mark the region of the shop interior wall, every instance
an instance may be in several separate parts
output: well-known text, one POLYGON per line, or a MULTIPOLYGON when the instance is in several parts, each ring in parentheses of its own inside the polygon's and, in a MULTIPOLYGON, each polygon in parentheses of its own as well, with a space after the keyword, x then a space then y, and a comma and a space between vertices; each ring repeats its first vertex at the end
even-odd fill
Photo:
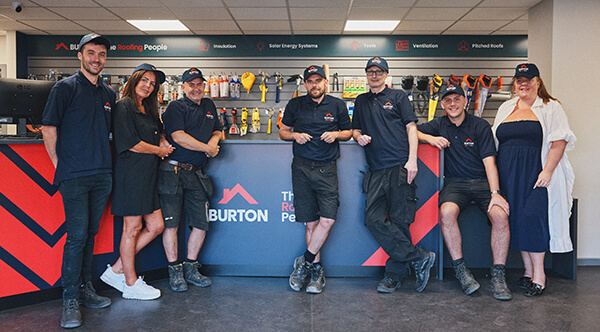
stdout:
MULTIPOLYGON (((122 75, 129 75, 134 68, 141 63, 150 62, 169 76, 180 76, 186 68, 197 67, 201 69, 205 77, 212 73, 241 75, 245 72, 250 72, 258 76, 249 94, 242 88, 241 99, 223 98, 214 98, 217 108, 227 107, 230 124, 231 122, 231 108, 236 107, 239 113, 244 106, 251 111, 253 107, 259 107, 263 129, 268 119, 264 108, 271 107, 276 109, 283 108, 291 98, 296 86, 296 82, 287 82, 287 78, 302 73, 307 66, 328 64, 330 68, 330 93, 334 96, 342 98, 343 81, 345 77, 364 77, 364 67, 368 59, 360 57, 334 58, 285 58, 281 57, 259 58, 134 58, 113 58, 108 57, 103 73, 113 76, 122 75), (260 103, 261 94, 259 88, 260 79, 259 71, 263 71, 269 75, 278 72, 285 76, 280 102, 275 104, 275 78, 268 78, 266 103, 260 103), (339 78, 339 91, 334 91, 333 76, 337 71, 339 78)), ((387 58, 390 68, 389 75, 393 78, 394 88, 399 89, 402 76, 406 75, 431 77, 435 74, 440 75, 446 81, 451 74, 461 78, 466 74, 474 76, 485 74, 493 78, 492 95, 497 91, 497 77, 503 77, 504 85, 502 93, 510 92, 510 82, 516 65, 526 60, 522 58, 399 58, 387 58)), ((73 73, 80 67, 77 58, 59 58, 29 57, 28 62, 28 73, 41 77, 48 74, 49 69, 65 73, 73 73)), ((492 122, 498 107, 505 100, 492 97, 486 104, 483 117, 492 122)), ((246 135, 243 139, 277 139, 277 128, 273 125, 273 135, 263 133, 246 135)), ((418 114, 421 122, 427 119, 426 109, 424 114, 418 114)), ((438 103, 436 116, 442 115, 443 111, 438 103)), ((301 85, 302 95, 306 94, 305 88, 301 85)), ((474 100, 469 109, 474 109, 474 100)))

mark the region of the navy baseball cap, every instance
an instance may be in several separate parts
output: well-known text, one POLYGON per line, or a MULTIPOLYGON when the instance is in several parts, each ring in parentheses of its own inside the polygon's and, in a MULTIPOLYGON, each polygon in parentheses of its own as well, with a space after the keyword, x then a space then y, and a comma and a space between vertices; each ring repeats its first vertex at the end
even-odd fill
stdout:
POLYGON ((198 69, 194 67, 189 69, 184 72, 182 78, 183 82, 188 82, 196 78, 199 78, 205 81, 204 76, 203 78, 202 72, 198 69))
POLYGON ((376 66, 386 72, 389 72, 389 70, 387 62, 384 58, 380 57, 374 57, 368 60, 365 70, 372 66, 376 66))
POLYGON ((309 79, 307 78, 314 74, 315 74, 319 75, 325 79, 328 79, 326 74, 323 68, 319 66, 314 65, 305 69, 304 74, 304 80, 309 79))
POLYGON ((109 49, 111 44, 110 44, 109 40, 96 33, 89 33, 91 34, 84 35, 81 39, 79 43, 79 50, 81 50, 84 45, 92 41, 97 44, 105 45, 107 49, 108 52, 109 49))
POLYGON ((522 63, 524 64, 519 64, 516 68, 514 77, 512 78, 521 77, 525 77, 529 79, 540 76, 539 70, 535 64, 531 63, 522 63))
POLYGON ((158 84, 162 84, 165 80, 165 76, 164 72, 161 71, 156 69, 156 67, 152 65, 147 63, 143 63, 135 68, 133 72, 134 73, 140 70, 142 70, 151 71, 155 73, 157 81, 158 84))
POLYGON ((449 84, 444 90, 443 90, 441 99, 442 99, 448 95, 453 94, 458 94, 464 96, 466 96, 465 95, 464 91, 460 85, 449 84))

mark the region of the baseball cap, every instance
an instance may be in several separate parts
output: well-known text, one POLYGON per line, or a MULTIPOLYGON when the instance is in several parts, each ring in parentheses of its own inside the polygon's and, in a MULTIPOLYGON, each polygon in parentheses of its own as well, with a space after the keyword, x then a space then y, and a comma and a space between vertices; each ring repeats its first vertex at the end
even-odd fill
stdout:
POLYGON ((535 77, 539 77, 540 75, 539 71, 536 65, 532 63, 522 63, 524 64, 519 64, 516 68, 514 78, 519 77, 525 77, 529 79, 531 79, 535 77))
POLYGON ((386 72, 389 72, 387 61, 384 58, 380 57, 374 57, 368 60, 365 70, 372 66, 376 66, 386 72))
POLYGON ((441 99, 442 99, 448 95, 453 94, 458 94, 464 96, 466 96, 465 95, 464 91, 460 85, 449 84, 444 90, 443 90, 441 99))
POLYGON ((162 84, 165 80, 165 76, 164 72, 161 71, 156 69, 156 67, 152 65, 147 63, 143 63, 135 68, 133 72, 134 73, 140 70, 142 70, 151 71, 155 73, 157 81, 158 84, 162 84))
POLYGON ((196 78, 199 78, 205 81, 204 76, 203 78, 202 72, 198 69, 194 67, 189 69, 184 72, 182 78, 183 82, 188 82, 196 78))
POLYGON ((327 79, 327 76, 323 68, 319 66, 314 65, 305 69, 304 74, 304 80, 309 79, 307 78, 314 74, 315 74, 319 75, 324 78, 327 79))
POLYGON ((108 52, 109 49, 111 44, 110 44, 109 40, 96 33, 89 33, 91 34, 87 34, 82 37, 79 43, 79 50, 81 50, 84 45, 92 41, 93 41, 98 44, 105 45, 107 49, 108 52))

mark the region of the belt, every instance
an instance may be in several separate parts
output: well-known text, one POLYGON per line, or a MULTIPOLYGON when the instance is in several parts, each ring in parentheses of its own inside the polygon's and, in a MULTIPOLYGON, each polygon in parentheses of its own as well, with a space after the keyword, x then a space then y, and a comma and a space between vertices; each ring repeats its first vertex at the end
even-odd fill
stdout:
POLYGON ((201 168, 195 167, 195 166, 191 164, 183 163, 173 160, 167 159, 165 159, 163 160, 169 164, 177 166, 189 171, 193 170, 197 170, 201 168))

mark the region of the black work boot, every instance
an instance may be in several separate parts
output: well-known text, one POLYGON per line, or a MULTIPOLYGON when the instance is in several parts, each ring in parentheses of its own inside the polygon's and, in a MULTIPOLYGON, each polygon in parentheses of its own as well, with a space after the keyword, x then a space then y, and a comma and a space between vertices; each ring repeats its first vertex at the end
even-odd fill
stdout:
POLYGON ((88 308, 96 309, 108 307, 111 303, 111 299, 107 297, 99 296, 96 292, 93 286, 91 280, 80 286, 79 291, 79 303, 84 306, 88 308))
POLYGON ((82 325, 82 318, 77 299, 70 299, 66 300, 63 300, 63 308, 61 322, 61 327, 66 328, 76 328, 82 325))
POLYGON ((410 263, 413 267, 415 274, 416 278, 415 289, 418 292, 422 292, 425 288, 428 282, 430 275, 430 270, 434 264, 436 256, 434 252, 430 252, 426 251, 425 257, 420 260, 410 263))
POLYGON ((467 295, 469 295, 473 293, 479 289, 480 285, 475 279, 468 268, 466 266, 464 260, 460 260, 458 263, 452 262, 456 277, 459 281, 462 287, 463 292, 467 295))
POLYGON ((506 283, 505 272, 505 266, 500 264, 494 265, 491 269, 491 276, 490 289, 492 292, 495 299, 506 301, 512 299, 512 294, 506 283))
POLYGON ((176 292, 180 292, 187 291, 188 287, 183 274, 183 264, 180 264, 174 265, 168 265, 169 277, 169 284, 171 289, 176 292))
POLYGON ((185 281, 199 287, 207 287, 212 284, 212 280, 208 277, 201 274, 198 269, 202 266, 196 261, 192 262, 183 262, 184 277, 185 281))

